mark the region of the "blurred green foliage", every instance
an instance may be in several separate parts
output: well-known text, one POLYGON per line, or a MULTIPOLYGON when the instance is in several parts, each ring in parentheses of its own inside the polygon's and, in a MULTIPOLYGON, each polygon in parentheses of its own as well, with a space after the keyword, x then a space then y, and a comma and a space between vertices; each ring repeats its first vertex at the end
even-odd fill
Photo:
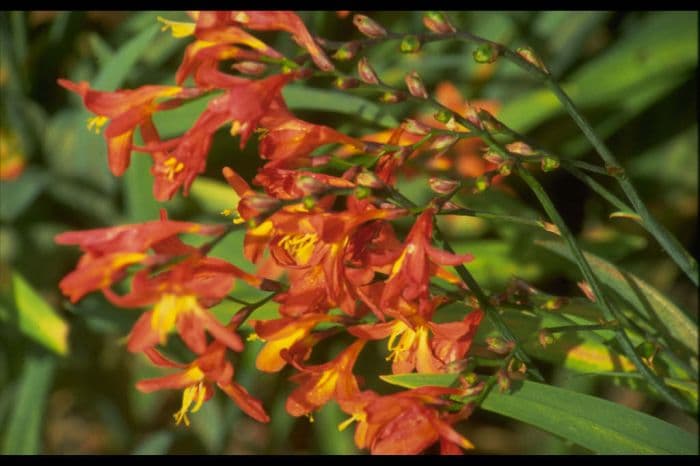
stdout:
MULTIPOLYGON (((160 204, 152 199, 148 158, 137 153, 124 179, 114 179, 107 169, 105 139, 86 130, 87 113, 78 98, 56 85, 56 79, 87 80, 97 89, 112 90, 156 83, 171 84, 186 42, 157 31, 156 16, 182 20, 181 13, 0 12, 0 134, 3 150, 25 163, 18 178, 0 182, 0 446, 2 453, 356 453, 351 430, 340 432, 334 427, 346 417, 332 402, 317 414, 314 422, 291 418, 284 410, 284 397, 291 390, 286 371, 274 376, 253 369, 257 345, 252 343, 236 361, 237 380, 262 399, 273 420, 267 427, 251 420, 220 393, 192 418, 192 428, 174 427, 171 416, 180 400, 174 391, 144 395, 133 388, 136 379, 162 374, 141 356, 128 355, 122 341, 138 315, 133 311, 117 309, 94 293, 73 306, 57 291, 58 280, 74 267, 79 252, 52 243, 56 233, 154 219, 164 207, 172 218, 211 222, 224 222, 218 211, 234 203, 234 194, 220 179, 221 166, 232 165, 245 176, 251 176, 259 165, 254 140, 241 152, 225 131, 217 135, 208 163, 207 176, 195 182, 190 197, 160 204)), ((450 15, 457 27, 513 46, 532 45, 612 149, 655 216, 697 257, 697 151, 697 12, 459 12, 450 15)), ((590 147, 553 96, 506 61, 481 66, 471 61, 472 45, 449 41, 426 44, 418 54, 400 54, 394 41, 366 52, 378 73, 390 84, 400 85, 406 73, 417 69, 430 90, 445 79, 454 83, 465 98, 497 100, 500 119, 565 157, 598 162, 590 147)), ((625 218, 607 219, 614 210, 577 180, 560 170, 542 176, 542 182, 585 249, 614 263, 664 299, 662 307, 679 318, 697 322, 696 291, 654 241, 635 223, 625 218)), ((580 296, 578 270, 549 249, 532 244, 552 237, 523 225, 474 219, 440 219, 456 249, 477 256, 470 269, 487 291, 500 292, 517 276, 554 295, 580 296)), ((291 86, 283 94, 301 117, 357 135, 378 131, 422 110, 410 103, 382 106, 371 93, 344 94, 319 81, 319 87, 291 86)), ((621 402, 696 432, 698 422, 647 397, 619 388, 614 382, 639 388, 639 381, 590 376, 584 384, 571 377, 587 361, 573 360, 563 352, 558 358, 537 357, 546 374, 559 385, 621 402)), ((544 442, 531 442, 543 433, 494 414, 478 411, 463 429, 482 452, 506 453, 579 452, 580 448, 550 436, 544 442)), ((529 193, 518 182, 507 183, 509 188, 461 195, 460 202, 470 208, 537 219, 543 216, 529 193)), ((334 41, 359 37, 350 20, 330 12, 301 13, 310 31, 334 41)), ((186 130, 202 109, 200 101, 156 118, 164 136, 172 136, 186 130)), ((420 13, 378 12, 369 14, 391 31, 422 31, 420 13)), ((249 269, 241 255, 241 235, 230 235, 213 253, 249 269)), ((418 202, 429 196, 425 178, 404 182, 405 195, 418 202)), ((264 36, 273 47, 292 56, 300 51, 284 34, 264 36)), ((372 373, 386 373, 383 349, 375 349, 372 373)), ((623 290, 620 297, 633 307, 639 297, 623 290)), ((684 345, 691 338, 679 326, 677 338, 684 345)), ((253 299, 256 291, 241 287, 236 293, 253 299)), ((572 310, 568 318, 581 319, 586 314, 572 310)), ((338 349, 330 345, 317 351, 335 353, 338 349)), ((274 314, 271 304, 256 312, 274 314)), ((231 310, 222 304, 217 310, 222 316, 231 310)), ((541 323, 542 315, 522 328, 541 323)), ((603 338, 593 332, 602 349, 603 338)), ((618 193, 612 181, 605 186, 618 193)))

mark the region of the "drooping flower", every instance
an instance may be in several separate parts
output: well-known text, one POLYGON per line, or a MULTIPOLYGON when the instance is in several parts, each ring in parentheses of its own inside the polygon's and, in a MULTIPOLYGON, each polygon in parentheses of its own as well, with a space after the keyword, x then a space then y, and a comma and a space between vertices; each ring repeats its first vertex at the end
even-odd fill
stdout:
POLYGON ((120 90, 113 92, 107 92, 92 90, 87 82, 76 83, 60 78, 57 82, 63 87, 80 95, 83 99, 85 107, 97 115, 89 121, 88 128, 93 128, 97 131, 109 121, 105 134, 108 148, 108 160, 110 169, 115 176, 121 176, 129 166, 134 132, 137 127, 150 121, 152 115, 158 111, 170 109, 180 105, 184 99, 196 97, 202 92, 194 87, 189 89, 175 86, 146 85, 134 90, 120 90), (156 99, 169 98, 167 102, 157 103, 156 99))
MULTIPOLYGON (((460 395, 460 389, 427 386, 384 396, 378 396, 372 393, 368 395, 364 391, 359 403, 355 400, 340 402, 341 408, 347 413, 352 415, 348 422, 357 421, 355 441, 358 448, 369 448, 372 454, 399 454, 403 455, 418 454, 439 440, 442 453, 452 454, 460 452, 459 448, 468 449, 474 448, 473 444, 453 429, 451 425, 470 414, 470 408, 466 407, 456 414, 440 412, 440 408, 446 408, 450 403, 441 397, 452 395, 460 395)), ((338 428, 345 428, 348 423, 344 423, 338 428)))
POLYGON ((165 249, 180 233, 193 233, 205 235, 220 235, 224 229, 220 226, 210 226, 187 222, 173 221, 164 218, 158 221, 89 230, 65 232, 56 236, 55 241, 63 245, 78 245, 84 253, 75 269, 63 278, 59 284, 62 292, 70 298, 72 302, 76 302, 83 296, 92 291, 108 289, 111 285, 121 280, 127 267, 137 264, 146 264, 150 257, 147 253, 149 249, 166 253, 165 249))
POLYGON ((189 348, 199 354, 205 350, 207 343, 205 331, 209 332, 213 337, 235 351, 242 351, 243 343, 237 334, 226 329, 217 319, 208 308, 218 303, 231 291, 235 278, 242 278, 259 285, 260 280, 246 273, 229 263, 220 259, 194 255, 172 266, 164 272, 151 276, 148 269, 137 272, 133 278, 131 292, 122 296, 117 295, 110 290, 105 290, 106 297, 115 304, 124 307, 140 307, 152 305, 152 309, 144 313, 135 324, 129 336, 127 347, 132 352, 143 351, 158 344, 165 344, 169 334, 176 329, 189 348))
POLYGON ((266 372, 279 372, 288 362, 282 357, 282 352, 290 349, 294 345, 306 338, 319 323, 337 321, 336 317, 324 314, 306 314, 298 318, 290 317, 283 317, 279 319, 267 320, 254 320, 250 322, 258 339, 264 340, 265 344, 258 354, 256 360, 256 367, 260 370, 266 372))
POLYGON ((359 393, 359 389, 356 378, 352 372, 353 367, 366 342, 362 340, 357 340, 340 353, 336 358, 327 363, 314 366, 302 366, 295 362, 295 366, 301 371, 290 379, 301 384, 287 397, 286 408, 287 412, 293 416, 299 416, 308 414, 322 406, 332 399, 351 399, 359 393))
MULTIPOLYGON (((170 375, 140 381, 136 384, 136 388, 146 393, 164 389, 183 389, 181 408, 173 416, 177 424, 183 422, 189 427, 190 421, 187 413, 196 413, 205 401, 209 400, 214 394, 214 385, 218 386, 224 392, 247 414, 257 421, 266 423, 270 420, 260 401, 249 394, 245 388, 233 380, 234 374, 234 367, 226 358, 226 348, 218 342, 212 342, 205 351, 190 364, 183 364, 172 361, 162 355, 154 349, 145 350, 145 354, 156 364, 160 366, 180 369, 180 371, 170 375)), ((229 328, 233 332, 236 328, 229 328)))
POLYGON ((248 29, 266 31, 282 30, 291 33, 296 42, 298 43, 308 51, 316 65, 323 71, 330 71, 334 70, 334 66, 323 51, 316 42, 298 15, 290 11, 233 11, 231 14, 232 19, 239 24, 248 29))
POLYGON ((263 117, 269 112, 274 101, 281 99, 281 89, 289 82, 295 78, 294 74, 271 75, 265 79, 252 81, 244 78, 228 76, 226 82, 212 82, 224 89, 224 93, 211 99, 206 108, 193 125, 182 136, 163 142, 152 125, 143 133, 145 146, 138 149, 152 154, 154 159, 153 174, 155 178, 154 194, 158 200, 168 200, 182 185, 185 196, 189 193, 189 188, 196 177, 205 170, 207 158, 214 134, 218 129, 227 124, 231 125, 230 132, 232 136, 240 135, 240 147, 243 148, 263 117))
POLYGON ((386 282, 381 299, 381 307, 391 307, 399 296, 408 301, 429 297, 429 281, 439 265, 458 265, 472 260, 473 256, 469 254, 456 255, 437 248, 431 245, 435 209, 431 207, 424 210, 416 220, 405 241, 403 250, 397 260, 393 263, 390 275, 386 282))

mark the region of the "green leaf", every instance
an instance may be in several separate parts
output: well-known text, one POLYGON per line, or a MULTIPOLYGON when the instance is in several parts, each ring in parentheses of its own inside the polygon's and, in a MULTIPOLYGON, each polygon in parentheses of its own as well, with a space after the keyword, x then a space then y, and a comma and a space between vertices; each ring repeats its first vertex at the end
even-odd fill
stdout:
MULTIPOLYGON (((494 389, 483 399, 482 409, 519 420, 574 442, 597 453, 612 454, 698 454, 697 437, 667 422, 612 402, 591 396, 535 382, 525 381, 514 386, 511 394, 503 394, 494 389)), ((450 386, 457 380, 458 374, 403 374, 380 376, 384 381, 407 388, 413 388, 426 385, 450 386)))
POLYGON ((225 209, 231 209, 236 207, 240 198, 234 190, 230 186, 225 183, 208 178, 202 177, 198 177, 191 186, 190 197, 201 205, 205 211, 213 213, 218 213, 225 209))
MULTIPOLYGON (((584 109, 599 105, 614 106, 617 114, 623 113, 630 99, 634 99, 637 94, 645 94, 645 104, 649 103, 645 89, 653 84, 655 99, 671 90, 687 77, 697 63, 697 12, 662 12, 649 14, 645 21, 640 21, 634 29, 597 58, 589 62, 572 75, 563 86, 565 91, 579 107, 584 109)), ((499 118, 522 133, 563 111, 556 97, 547 90, 538 90, 510 101, 499 114, 499 118)), ((639 105, 633 105, 635 111, 639 110, 639 105)))
POLYGON ((164 206, 154 198, 152 190, 153 182, 153 178, 150 172, 150 167, 152 163, 149 157, 139 154, 135 157, 132 157, 131 164, 125 175, 125 187, 124 192, 127 217, 132 222, 139 222, 155 220, 159 218, 159 214, 160 208, 164 206))
POLYGON ((325 111, 354 116, 386 128, 396 127, 399 123, 395 117, 385 111, 381 106, 360 97, 341 92, 315 89, 298 85, 289 85, 284 88, 282 93, 289 108, 296 110, 300 109, 325 111))
MULTIPOLYGON (((647 283, 634 275, 619 269, 612 264, 592 254, 584 252, 586 259, 591 265, 599 281, 616 292, 623 298, 643 314, 655 319, 656 323, 661 327, 665 327, 673 338, 682 344, 694 354, 698 355, 698 333, 697 324, 690 319, 684 312, 657 290, 647 283)), ((563 244, 550 241, 535 241, 536 244, 572 261, 574 260, 568 249, 563 244)))
POLYGON ((68 352, 68 325, 54 310, 26 281, 19 273, 5 270, 1 271, 10 279, 0 283, 0 320, 7 320, 14 321, 22 333, 54 352, 65 356, 68 352))
POLYGON ((14 408, 9 421, 2 446, 2 454, 37 454, 41 452, 42 421, 53 377, 56 360, 48 355, 32 355, 25 358, 24 368, 17 389, 14 402, 14 408))
POLYGON ((0 220, 6 222, 11 222, 24 212, 41 193, 47 184, 48 180, 47 173, 31 168, 24 172, 21 177, 13 181, 4 181, 0 182, 0 220))

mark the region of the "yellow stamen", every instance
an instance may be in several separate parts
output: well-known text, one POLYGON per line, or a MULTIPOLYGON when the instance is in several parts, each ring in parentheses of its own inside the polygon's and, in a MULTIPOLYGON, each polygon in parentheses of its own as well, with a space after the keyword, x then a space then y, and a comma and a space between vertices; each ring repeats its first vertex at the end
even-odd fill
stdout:
POLYGON ((153 308, 153 313, 151 319, 151 327, 159 332, 160 340, 161 344, 165 344, 167 339, 167 335, 174 329, 179 315, 188 312, 197 312, 202 310, 195 295, 184 295, 184 296, 165 293, 153 308))
POLYGON ((109 120, 107 117, 99 115, 88 119, 87 128, 93 131, 97 134, 99 134, 101 129, 109 120))
POLYGON ((231 136, 235 136, 239 134, 241 130, 242 126, 241 122, 237 120, 234 120, 231 125, 230 132, 231 136))
POLYGON ((286 235, 277 243, 290 254, 299 265, 306 265, 310 260, 316 244, 318 241, 318 236, 314 233, 307 233, 301 234, 286 235))
POLYGON ((168 180, 172 182, 176 174, 180 173, 184 168, 184 163, 180 162, 175 157, 171 157, 164 162, 166 176, 168 180))
POLYGON ((366 415, 363 411, 359 413, 355 413, 349 418, 342 422, 338 425, 338 430, 342 432, 343 431, 351 424, 356 421, 363 422, 366 420, 366 415))
POLYGON ((411 329, 404 323, 400 321, 397 321, 391 334, 387 346, 390 353, 386 358, 386 360, 394 362, 403 359, 405 353, 411 349, 416 338, 416 337, 422 328, 421 326, 416 332, 411 329), (401 335, 401 337, 395 345, 396 340, 399 335, 401 335))
POLYGON ((189 36, 193 34, 195 30, 196 24, 188 22, 179 22, 168 20, 158 16, 157 20, 163 23, 161 31, 165 31, 170 29, 173 37, 176 38, 181 38, 189 36))
POLYGON ((246 339, 246 341, 260 341, 264 342, 265 340, 260 337, 256 334, 258 333, 252 332, 246 339))
POLYGON ((181 408, 175 413, 173 415, 177 425, 184 421, 185 425, 189 428, 190 422, 188 415, 188 411, 191 413, 196 413, 202 406, 206 394, 206 390, 203 383, 201 380, 198 384, 192 385, 186 388, 183 392, 181 408), (193 402, 194 402, 194 406, 190 409, 193 402))

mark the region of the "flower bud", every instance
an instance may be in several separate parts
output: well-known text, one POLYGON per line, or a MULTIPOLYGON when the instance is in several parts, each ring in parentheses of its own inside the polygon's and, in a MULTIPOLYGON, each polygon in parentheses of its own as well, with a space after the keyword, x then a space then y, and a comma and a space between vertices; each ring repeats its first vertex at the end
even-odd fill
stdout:
POLYGON ((504 355, 508 354, 512 351, 516 344, 512 341, 506 341, 505 339, 495 336, 497 337, 488 337, 485 341, 487 345, 488 350, 492 352, 500 355, 504 355))
POLYGON ((356 175, 355 181, 358 185, 374 189, 380 189, 384 187, 384 183, 375 173, 365 169, 356 175))
POLYGON ((414 119, 408 118, 404 121, 403 126, 404 130, 409 133, 421 136, 428 134, 432 129, 432 128, 414 119))
POLYGON ((400 102, 406 99, 406 94, 400 91, 387 91, 380 97, 380 101, 384 103, 389 103, 391 104, 400 102))
POLYGON ((371 189, 365 186, 359 186, 354 189, 354 195, 357 199, 361 200, 366 198, 370 196, 372 193, 371 189))
POLYGON ((610 176, 619 177, 623 175, 625 171, 624 172, 624 168, 617 166, 610 165, 606 165, 605 167, 606 171, 610 176))
POLYGON ((503 124, 497 119, 489 112, 485 110, 481 109, 478 111, 478 115, 484 126, 484 128, 490 132, 499 132, 503 130, 503 124))
POLYGON ((445 15, 439 12, 431 12, 424 13, 423 19, 423 23, 427 29, 433 32, 440 34, 444 34, 456 32, 456 29, 450 24, 445 15))
POLYGON ((452 146, 459 138, 456 136, 448 134, 442 134, 435 137, 430 145, 430 149, 435 150, 441 151, 446 149, 452 146))
POLYGON ((511 380, 522 380, 526 377, 527 367, 524 362, 514 358, 510 360, 507 368, 508 376, 511 380))
POLYGON ((505 159, 499 154, 495 152, 489 150, 482 156, 484 160, 485 160, 494 164, 499 165, 505 161, 505 159))
POLYGON ((336 88, 343 90, 359 87, 360 81, 354 78, 350 77, 349 78, 343 77, 337 77, 333 83, 336 88))
POLYGON ((281 204, 279 200, 271 197, 264 194, 257 194, 247 197, 240 202, 245 202, 248 206, 261 214, 269 212, 278 208, 281 204))
POLYGON ((516 50, 516 53, 520 56, 526 61, 540 70, 546 74, 549 74, 549 71, 541 60, 530 47, 521 47, 516 50))
POLYGON ((556 169, 560 166, 560 163, 558 159, 554 157, 546 156, 548 157, 544 157, 541 161, 541 167, 542 171, 547 172, 552 171, 556 169))
POLYGON ((428 94, 421 78, 417 72, 413 71, 405 76, 405 80, 407 87, 409 91, 412 96, 424 99, 428 99, 428 94))
POLYGON ((479 129, 483 129, 483 122, 479 116, 478 112, 475 108, 470 106, 467 110, 465 114, 466 119, 474 126, 479 129))
POLYGON ((448 202, 443 203, 441 209, 441 210, 446 211, 453 210, 457 210, 461 208, 461 207, 451 201, 446 201, 448 202))
POLYGON ((577 284, 579 288, 590 301, 595 303, 596 302, 596 298, 590 285, 587 281, 580 281, 582 282, 577 282, 577 284))
POLYGON ((375 21, 364 15, 358 15, 353 16, 353 23, 358 29, 361 33, 368 37, 372 38, 376 38, 383 37, 387 35, 387 31, 375 21))
POLYGON ((381 152, 385 149, 384 148, 383 144, 371 141, 363 141, 363 149, 362 149, 364 153, 369 154, 380 155, 380 151, 381 152))
POLYGON ((359 48, 359 44, 356 42, 349 42, 344 44, 337 50, 333 56, 334 59, 341 61, 346 61, 351 59, 355 57, 359 48))
POLYGON ((446 195, 452 192, 460 185, 459 181, 449 179, 434 177, 429 178, 429 184, 432 191, 438 194, 442 195, 446 195))
POLYGON ((484 64, 489 64, 495 62, 500 54, 500 50, 495 46, 491 44, 483 44, 475 49, 472 54, 473 58, 477 63, 484 64))
POLYGON ((490 181, 488 177, 484 176, 480 176, 476 178, 475 183, 475 191, 478 192, 482 192, 486 190, 490 185, 490 181))
POLYGON ((535 151, 527 144, 521 141, 517 141, 506 145, 505 148, 510 152, 514 154, 525 156, 530 156, 535 154, 535 151))
POLYGON ((442 123, 447 123, 451 118, 452 120, 453 116, 451 112, 446 110, 440 110, 434 114, 433 117, 438 121, 442 123))
POLYGON ((262 75, 268 67, 264 64, 259 62, 249 61, 242 61, 232 65, 231 68, 235 69, 243 74, 255 76, 262 75))
POLYGON ((512 172, 513 161, 506 161, 499 165, 498 170, 500 175, 505 177, 509 176, 512 172))
POLYGON ((413 35, 406 35, 402 40, 400 44, 400 51, 403 53, 414 53, 418 52, 421 48, 421 44, 420 40, 417 36, 413 35))
POLYGON ((375 72, 369 63, 367 57, 362 57, 358 62, 358 73, 362 81, 368 84, 378 84, 379 80, 375 72))
POLYGON ((500 393, 504 393, 509 390, 511 385, 511 381, 506 370, 500 369, 496 375, 500 393))
POLYGON ((541 329, 538 334, 538 340, 542 348, 547 348, 546 347, 551 344, 555 342, 554 338, 549 331, 545 329, 541 329))
POLYGON ((565 297, 554 297, 547 300, 544 304, 544 309, 551 311, 555 311, 560 309, 564 305, 568 304, 569 300, 565 297))
POLYGON ((296 181, 296 186, 304 192, 309 193, 315 194, 327 190, 328 186, 315 178, 311 176, 300 176, 296 181))
POLYGON ((305 196, 302 201, 304 206, 307 210, 310 210, 314 208, 316 204, 316 200, 314 197, 310 196, 305 196))

